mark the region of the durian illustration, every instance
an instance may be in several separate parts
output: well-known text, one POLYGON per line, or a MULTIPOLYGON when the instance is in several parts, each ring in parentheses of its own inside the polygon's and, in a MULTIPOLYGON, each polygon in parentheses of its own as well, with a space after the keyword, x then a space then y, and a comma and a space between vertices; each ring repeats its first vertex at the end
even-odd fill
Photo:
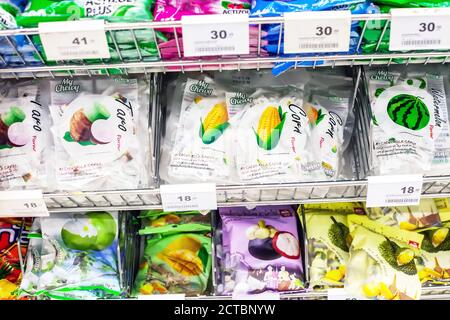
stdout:
POLYGON ((414 259, 415 255, 413 250, 409 248, 404 248, 400 247, 397 243, 386 238, 378 247, 379 251, 381 255, 391 267, 395 269, 408 275, 413 275, 417 274, 417 271, 414 259))
POLYGON ((333 222, 331 226, 328 231, 328 235, 332 243, 336 246, 342 250, 346 252, 349 252, 349 248, 351 243, 351 236, 349 230, 349 228, 343 223, 337 221, 334 217, 330 217, 333 222))

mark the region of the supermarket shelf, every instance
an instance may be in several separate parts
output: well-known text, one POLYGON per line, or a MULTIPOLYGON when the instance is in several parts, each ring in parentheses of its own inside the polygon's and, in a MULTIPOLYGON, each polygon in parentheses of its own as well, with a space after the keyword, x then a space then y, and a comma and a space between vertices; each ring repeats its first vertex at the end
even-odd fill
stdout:
MULTIPOLYGON (((104 59, 96 63, 81 61, 59 61, 53 65, 45 65, 44 52, 36 43, 38 36, 38 28, 6 30, 0 30, 0 40, 5 39, 7 44, 11 47, 11 52, 19 63, 13 67, 0 68, 0 77, 46 77, 88 75, 107 75, 119 73, 179 72, 192 71, 252 69, 269 68, 280 62, 294 62, 296 67, 303 67, 302 62, 309 62, 307 66, 317 67, 322 66, 361 65, 373 65, 446 63, 450 58, 450 50, 439 51, 405 52, 381 52, 380 47, 384 35, 387 31, 391 20, 391 14, 361 14, 352 16, 352 22, 360 23, 362 31, 355 50, 356 54, 312 54, 294 57, 268 56, 264 51, 262 26, 270 24, 279 25, 283 31, 283 17, 257 18, 249 18, 249 26, 258 30, 251 36, 258 38, 253 40, 257 43, 250 49, 251 55, 235 56, 217 56, 205 58, 184 58, 181 36, 177 31, 181 26, 181 21, 130 23, 107 23, 105 27, 106 34, 110 40, 110 50, 114 59, 104 59), (140 41, 156 39, 154 31, 161 28, 173 30, 174 43, 170 54, 166 55, 167 49, 163 43, 157 43, 155 52, 151 54, 142 53, 140 46, 140 41), (369 53, 361 53, 361 49, 364 44, 363 37, 366 31, 375 28, 382 32, 380 38, 376 43, 374 51, 369 53), (133 40, 126 44, 132 46, 131 50, 135 50, 134 54, 126 54, 121 47, 120 39, 125 37, 133 40), (31 51, 37 61, 32 64, 24 58, 24 47, 31 51), (23 36, 26 45, 19 46, 14 40, 18 36, 23 36)), ((278 44, 276 52, 280 52, 282 33, 280 31, 278 44)), ((6 61, 0 54, 0 63, 6 61)))

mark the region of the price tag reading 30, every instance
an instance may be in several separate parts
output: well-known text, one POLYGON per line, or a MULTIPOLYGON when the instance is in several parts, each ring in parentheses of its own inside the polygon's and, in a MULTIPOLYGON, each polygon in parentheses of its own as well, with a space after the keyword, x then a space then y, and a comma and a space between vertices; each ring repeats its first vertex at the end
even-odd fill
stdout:
POLYGON ((164 211, 178 211, 201 210, 213 210, 217 209, 217 204, 216 185, 213 183, 201 183, 199 184, 184 184, 162 185, 160 187, 161 198, 164 211))
POLYGON ((408 8, 406 9, 391 9, 391 28, 390 35, 389 50, 393 51, 400 50, 423 50, 446 49, 450 49, 450 8, 428 8, 412 9, 408 8))
POLYGON ((331 11, 315 12, 310 11, 306 12, 289 12, 284 14, 284 36, 285 40, 284 45, 284 53, 305 53, 328 52, 345 52, 349 51, 350 38, 351 16, 350 11, 331 11))
POLYGON ((390 175, 388 176, 372 176, 368 177, 368 186, 366 204, 367 207, 398 206, 403 206, 418 205, 420 201, 423 181, 423 175, 390 175))
POLYGON ((4 191, 0 192, 0 217, 35 217, 48 216, 49 214, 48 210, 45 203, 41 190, 23 190, 19 191, 4 191))
POLYGON ((205 15, 183 16, 181 20, 182 24, 183 40, 184 56, 188 57, 199 56, 211 56, 235 54, 233 55, 249 54, 249 34, 248 15, 244 14, 230 15, 225 15, 220 14, 216 15, 205 15))
POLYGON ((45 22, 39 24, 39 32, 46 56, 50 60, 58 61, 59 60, 93 59, 110 58, 110 54, 105 32, 105 25, 103 20, 85 20, 81 21, 45 22))

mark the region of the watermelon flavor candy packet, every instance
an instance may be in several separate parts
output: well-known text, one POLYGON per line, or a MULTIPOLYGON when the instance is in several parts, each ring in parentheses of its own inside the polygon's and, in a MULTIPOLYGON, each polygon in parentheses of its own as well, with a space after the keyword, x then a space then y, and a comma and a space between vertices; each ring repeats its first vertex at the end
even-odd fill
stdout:
POLYGON ((28 247, 28 243, 27 234, 30 230, 32 219, 30 218, 2 218, 0 221, 0 300, 8 300, 17 298, 19 286, 22 279, 21 263, 20 259, 25 258, 28 247))
POLYGON ((216 293, 228 295, 235 294, 258 294, 266 291, 283 292, 292 292, 304 289, 303 276, 303 270, 297 223, 294 210, 288 206, 269 206, 260 207, 250 210, 243 207, 229 208, 220 208, 219 212, 221 220, 221 243, 218 251, 216 283, 216 293))
POLYGON ((399 68, 392 68, 388 69, 367 69, 366 74, 372 113, 371 129, 372 157, 372 162, 374 174, 399 174, 422 173, 428 172, 431 168, 436 148, 448 143, 446 138, 442 143, 439 139, 442 132, 448 132, 448 120, 447 125, 443 122, 449 118, 443 113, 447 111, 445 101, 438 98, 437 93, 442 92, 443 84, 443 78, 424 71, 418 73, 415 69, 399 68))
POLYGON ((204 294, 208 287, 211 270, 211 230, 210 215, 202 215, 198 212, 191 211, 187 212, 158 212, 149 215, 149 211, 145 214, 151 221, 150 226, 144 221, 144 228, 139 231, 139 235, 148 235, 145 244, 144 252, 136 278, 134 291, 135 295, 163 294, 172 293, 184 293, 189 296, 204 294))

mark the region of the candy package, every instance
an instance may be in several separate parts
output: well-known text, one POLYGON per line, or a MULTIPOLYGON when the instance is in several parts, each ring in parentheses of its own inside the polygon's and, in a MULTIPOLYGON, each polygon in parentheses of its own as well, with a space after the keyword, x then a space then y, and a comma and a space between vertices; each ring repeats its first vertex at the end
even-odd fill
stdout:
POLYGON ((225 295, 256 294, 266 292, 294 292, 304 289, 302 257, 296 218, 295 213, 290 206, 270 206, 265 207, 258 207, 251 210, 241 207, 219 209, 221 224, 218 231, 221 236, 220 243, 216 243, 217 272, 216 277, 216 293, 225 295))

